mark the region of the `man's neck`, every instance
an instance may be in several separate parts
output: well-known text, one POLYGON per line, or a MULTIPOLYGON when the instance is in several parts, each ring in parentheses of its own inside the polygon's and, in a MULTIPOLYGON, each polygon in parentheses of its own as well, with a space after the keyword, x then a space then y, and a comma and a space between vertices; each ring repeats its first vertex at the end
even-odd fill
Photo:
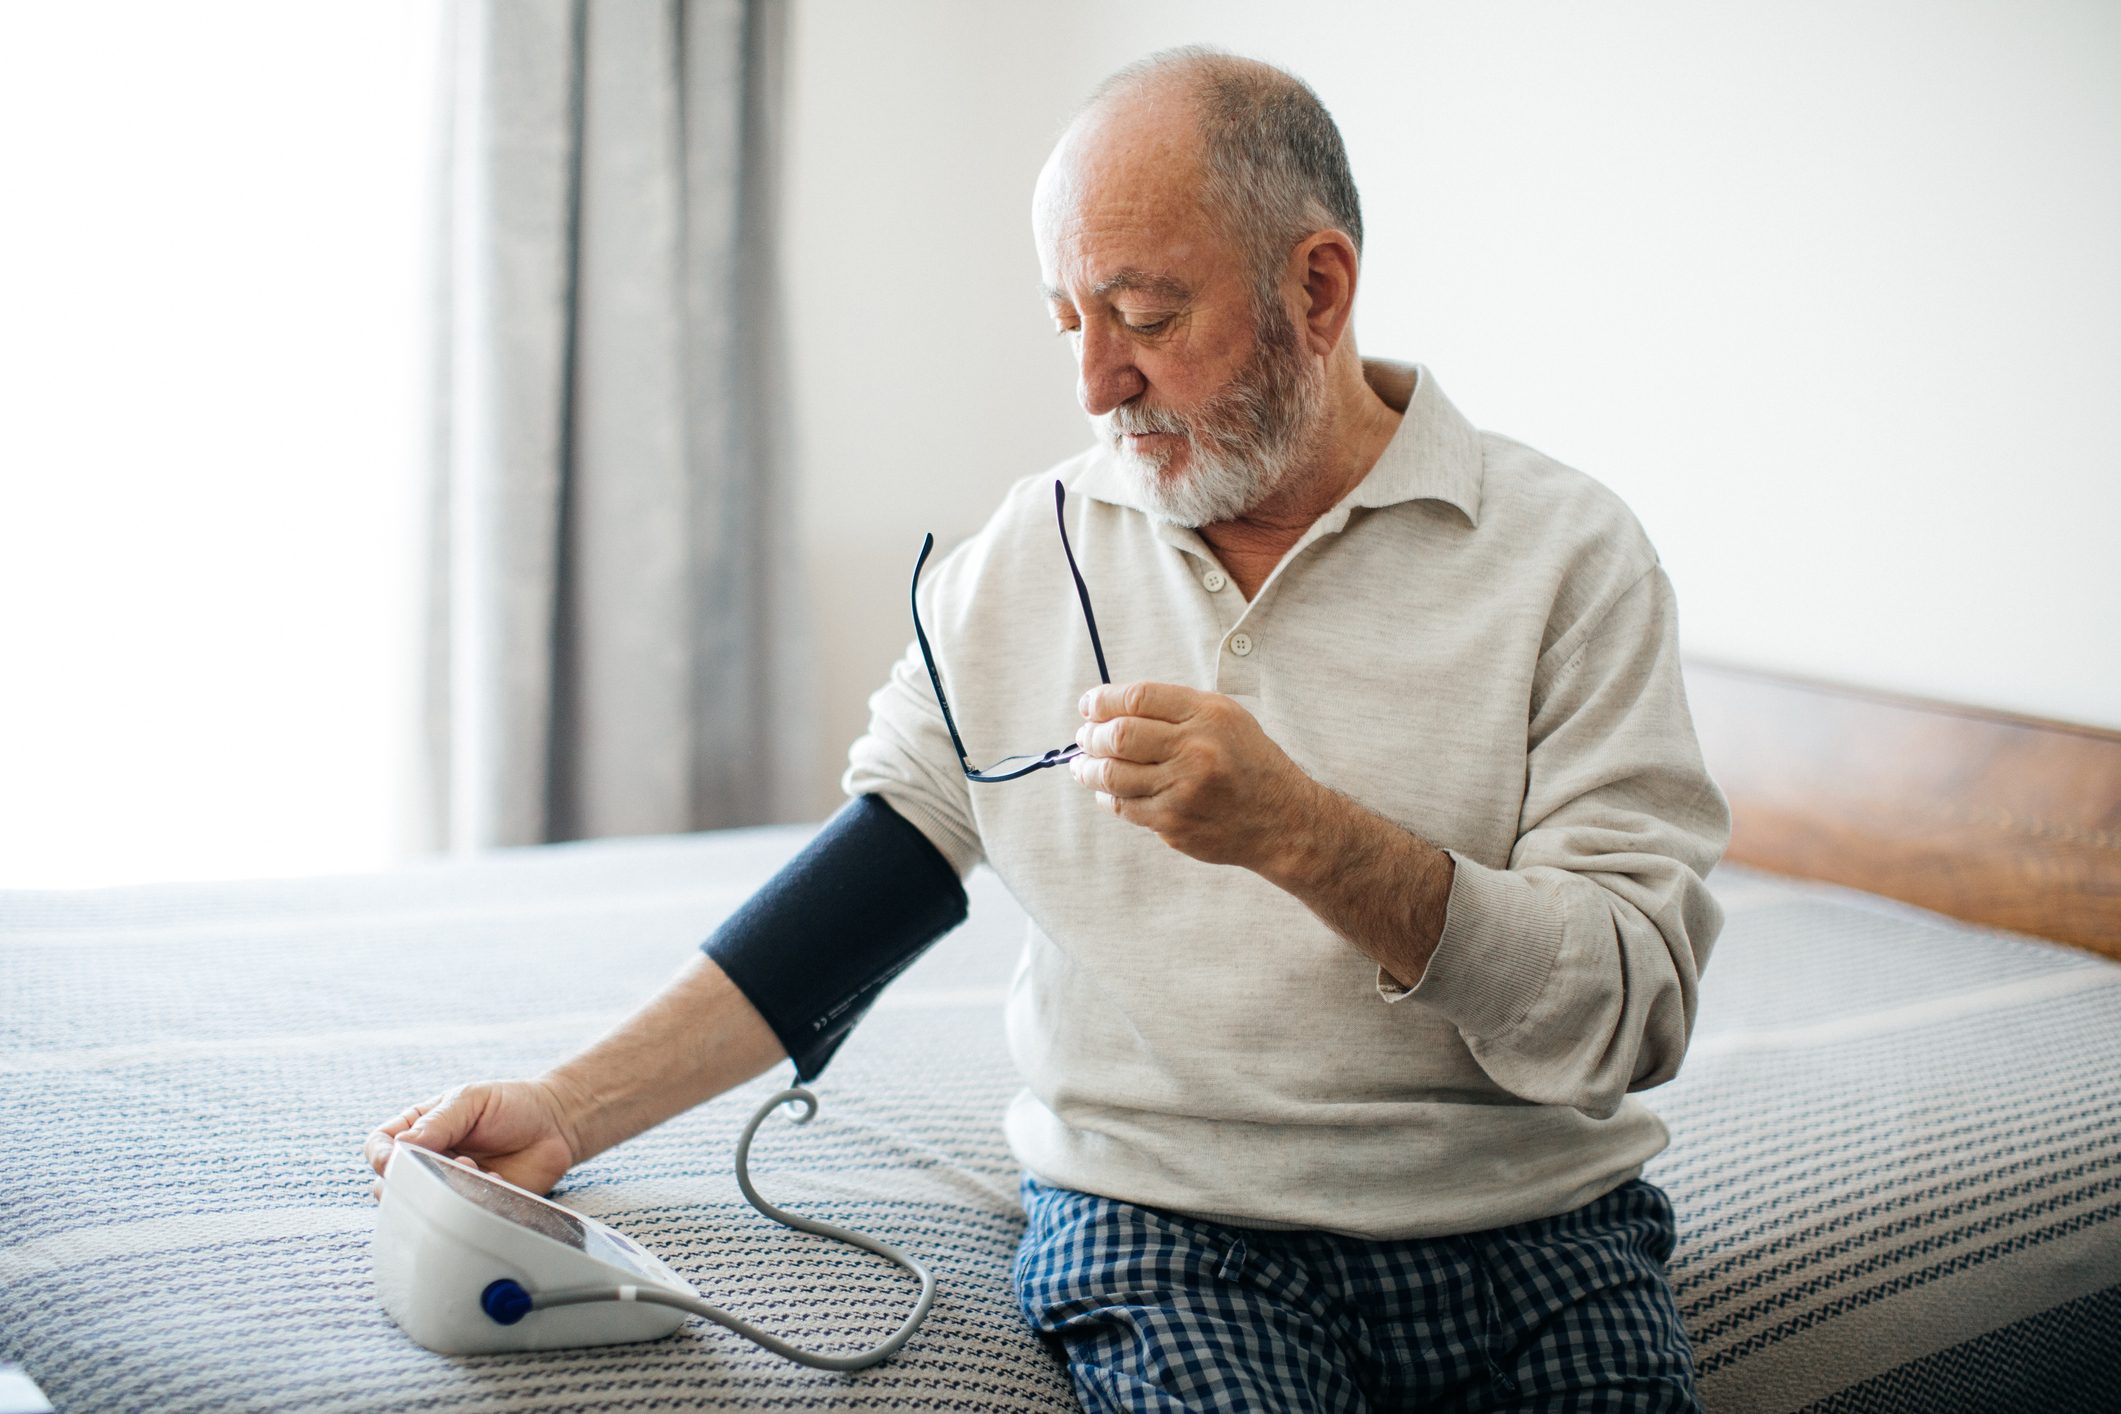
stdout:
POLYGON ((1346 361, 1336 363, 1329 374, 1329 393, 1309 445, 1313 449, 1267 501, 1238 519, 1200 527, 1198 532, 1249 602, 1287 553, 1319 519, 1365 478, 1397 431, 1402 415, 1383 400, 1364 378, 1360 362, 1350 349, 1346 361))

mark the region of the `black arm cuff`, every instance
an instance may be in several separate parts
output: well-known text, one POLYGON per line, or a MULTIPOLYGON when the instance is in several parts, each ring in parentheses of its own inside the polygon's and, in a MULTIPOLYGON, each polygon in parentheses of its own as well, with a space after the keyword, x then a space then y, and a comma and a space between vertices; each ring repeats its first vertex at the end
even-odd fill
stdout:
POLYGON ((874 795, 864 795, 842 808, 807 846, 701 945, 774 1029, 804 1082, 815 1078, 882 989, 935 941, 967 917, 967 898, 952 866, 921 832, 874 795))

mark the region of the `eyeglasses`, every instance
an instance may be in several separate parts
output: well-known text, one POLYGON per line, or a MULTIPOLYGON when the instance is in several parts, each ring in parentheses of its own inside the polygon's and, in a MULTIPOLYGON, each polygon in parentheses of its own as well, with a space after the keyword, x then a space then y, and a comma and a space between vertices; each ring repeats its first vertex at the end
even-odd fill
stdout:
MULTIPOLYGON (((1017 779, 1039 769, 1058 766, 1082 754, 1081 748, 1073 743, 1038 754, 1009 756, 985 768, 975 768, 970 761, 952 715, 932 651, 919 617, 918 592, 921 571, 934 546, 933 534, 927 534, 914 569, 911 594, 915 633, 937 700, 965 774, 971 781, 992 783, 1017 779)), ((1067 536, 1063 511, 1065 495, 1063 484, 1055 480, 1055 507, 1061 542, 1077 592, 1102 683, 1111 684, 1085 581, 1077 566, 1067 536)))

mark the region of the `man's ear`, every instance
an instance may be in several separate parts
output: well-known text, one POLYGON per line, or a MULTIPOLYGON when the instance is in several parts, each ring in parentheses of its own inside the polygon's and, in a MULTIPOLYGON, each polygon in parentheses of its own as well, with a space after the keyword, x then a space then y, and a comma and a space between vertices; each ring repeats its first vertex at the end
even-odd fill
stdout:
POLYGON ((1336 348, 1351 319, 1360 260, 1350 236, 1336 228, 1315 232, 1297 245, 1290 255, 1290 275, 1300 284, 1298 309, 1301 332, 1307 351, 1317 356, 1327 356, 1336 348))

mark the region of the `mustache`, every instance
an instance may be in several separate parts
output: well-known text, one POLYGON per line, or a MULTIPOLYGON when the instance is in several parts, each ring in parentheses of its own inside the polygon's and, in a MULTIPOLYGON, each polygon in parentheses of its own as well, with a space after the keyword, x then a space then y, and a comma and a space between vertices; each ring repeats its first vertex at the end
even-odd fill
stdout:
POLYGON ((1190 437, 1191 428, 1185 419, 1168 411, 1128 404, 1124 404, 1099 418, 1099 422, 1107 437, 1113 439, 1126 434, 1158 433, 1190 437))

